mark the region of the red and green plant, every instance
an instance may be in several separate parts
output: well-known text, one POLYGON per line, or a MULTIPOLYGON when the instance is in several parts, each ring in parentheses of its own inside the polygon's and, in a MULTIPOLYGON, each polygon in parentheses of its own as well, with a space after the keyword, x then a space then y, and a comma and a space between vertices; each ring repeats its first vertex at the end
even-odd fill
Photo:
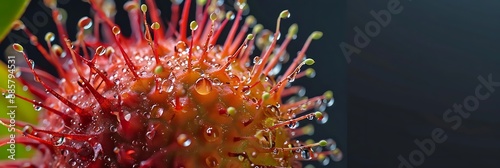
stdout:
MULTIPOLYGON (((129 13, 132 35, 128 37, 122 35, 120 26, 114 22, 115 6, 111 0, 87 0, 95 13, 92 17, 84 17, 79 20, 76 40, 70 40, 55 0, 45 0, 45 5, 51 9, 57 28, 59 42, 55 42, 56 34, 49 31, 42 40, 37 39, 20 20, 13 22, 13 29, 23 31, 39 51, 25 51, 22 45, 16 43, 11 46, 23 56, 29 67, 17 69, 20 73, 32 72, 36 84, 20 78, 37 99, 16 94, 17 97, 33 104, 40 113, 38 124, 16 121, 16 130, 21 136, 16 137, 16 143, 29 146, 38 151, 32 158, 19 161, 1 163, 7 166, 46 167, 301 167, 301 161, 308 160, 341 159, 340 149, 335 148, 313 151, 334 145, 334 140, 322 140, 315 142, 293 140, 301 135, 312 135, 314 129, 309 125, 298 128, 298 122, 305 119, 327 121, 323 111, 309 112, 317 106, 331 105, 333 98, 331 90, 311 99, 300 99, 283 102, 282 98, 301 92, 301 87, 289 85, 296 79, 313 75, 315 70, 309 69, 301 72, 301 67, 313 65, 315 60, 304 57, 310 42, 322 38, 322 32, 312 32, 303 47, 285 72, 278 78, 279 64, 285 61, 287 44, 294 39, 298 29, 296 23, 290 27, 281 45, 277 45, 280 35, 280 22, 291 15, 286 9, 278 15, 275 33, 265 29, 251 16, 243 17, 243 12, 248 6, 244 0, 235 1, 236 13, 226 10, 214 0, 174 1, 171 6, 172 14, 169 23, 163 23, 154 0, 147 0, 141 5, 138 0, 129 1, 122 7, 129 13), (55 67, 58 78, 39 69, 31 58, 32 54, 42 56, 55 67), (188 22, 191 5, 196 6, 195 21, 188 22), (229 32, 221 44, 217 44, 225 27, 230 27, 229 32), (251 57, 256 46, 262 50, 261 56, 251 57)), ((0 120, 2 124, 8 127, 8 120, 0 120)), ((1 92, 8 93, 4 87, 1 92)))

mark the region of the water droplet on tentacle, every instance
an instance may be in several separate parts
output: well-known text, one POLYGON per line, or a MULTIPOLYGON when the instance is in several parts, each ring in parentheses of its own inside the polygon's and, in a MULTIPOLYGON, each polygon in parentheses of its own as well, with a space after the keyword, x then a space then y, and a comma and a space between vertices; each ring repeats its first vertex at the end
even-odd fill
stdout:
POLYGON ((201 95, 206 95, 210 93, 212 89, 212 83, 209 79, 205 78, 200 78, 196 81, 195 88, 196 92, 200 94, 201 95))

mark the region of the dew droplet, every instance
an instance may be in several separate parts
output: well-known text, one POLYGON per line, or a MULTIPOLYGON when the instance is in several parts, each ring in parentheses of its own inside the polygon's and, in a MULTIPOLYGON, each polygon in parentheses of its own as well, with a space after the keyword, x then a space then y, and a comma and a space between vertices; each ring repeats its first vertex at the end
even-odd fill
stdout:
POLYGON ((65 137, 60 137, 57 139, 57 142, 56 140, 54 145, 56 146, 59 146, 63 144, 64 142, 65 144, 65 137))
POLYGON ((191 142, 191 141, 187 136, 186 134, 179 134, 181 135, 177 136, 177 143, 182 146, 186 147, 190 146, 191 142))
POLYGON ((223 84, 218 78, 214 78, 213 80, 213 84, 217 86, 219 86, 223 84))
POLYGON ((342 153, 339 149, 334 149, 336 150, 331 151, 331 155, 330 155, 333 161, 337 161, 336 162, 341 160, 343 158, 343 154, 342 153))
POLYGON ((322 116, 324 116, 320 119, 316 121, 320 124, 325 124, 328 120, 328 114, 323 112, 322 111, 322 116))
POLYGON ((327 100, 326 99, 322 101, 326 104, 327 107, 331 107, 334 103, 334 98, 327 100))
POLYGON ((300 87, 299 91, 297 92, 297 96, 300 97, 301 97, 305 96, 306 90, 304 87, 300 87))
POLYGON ((32 146, 30 145, 26 145, 25 148, 26 151, 31 151, 32 150, 32 146))
POLYGON ((275 155, 277 155, 279 152, 277 148, 273 149, 273 150, 272 154, 275 155))
POLYGON ((299 153, 303 151, 303 149, 302 148, 298 148, 294 151, 297 153, 299 153))
POLYGON ((155 118, 159 118, 163 115, 164 111, 164 108, 160 107, 155 111, 154 116, 155 118))
POLYGON ((75 167, 77 163, 76 161, 72 159, 70 162, 70 165, 73 167, 75 167))
POLYGON ((103 153, 103 149, 101 143, 96 143, 93 147, 94 155, 92 160, 95 161, 99 155, 99 154, 103 153))
POLYGON ((217 158, 213 156, 209 155, 211 156, 206 157, 205 161, 208 167, 218 167, 219 163, 219 159, 218 161, 217 158))
POLYGON ((295 72, 293 73, 289 76, 287 78, 288 82, 290 82, 290 83, 295 81, 297 73, 295 72))
POLYGON ((21 77, 22 73, 19 67, 16 67, 15 70, 14 74, 16 78, 17 78, 21 77))
POLYGON ((320 162, 323 166, 327 166, 330 162, 330 158, 328 157, 324 157, 322 161, 321 159, 320 162))
POLYGON ((3 91, 2 93, 6 99, 11 99, 15 98, 15 95, 13 94, 5 94, 3 91))
POLYGON ((314 115, 307 115, 307 119, 309 120, 313 120, 314 119, 314 115))
POLYGON ((34 110, 37 111, 41 111, 42 107, 37 105, 33 105, 34 110))
POLYGON ((245 159, 243 155, 238 155, 238 159, 239 161, 243 161, 245 159))
POLYGON ((291 129, 296 129, 299 125, 299 123, 294 121, 290 122, 287 126, 291 129))
POLYGON ((109 128, 111 132, 116 132, 117 131, 117 127, 115 125, 111 125, 109 128))
POLYGON ((124 118, 126 121, 130 121, 131 116, 130 112, 128 115, 127 113, 124 117, 124 118))
POLYGON ((140 144, 140 142, 136 140, 134 140, 133 142, 132 140, 132 145, 136 145, 140 144))
POLYGON ((251 156, 255 158, 257 156, 257 152, 253 151, 251 154, 251 156))
POLYGON ((260 65, 262 63, 262 59, 258 56, 255 56, 253 60, 253 63, 256 65, 260 65))
POLYGON ((269 76, 273 76, 278 75, 282 68, 282 64, 281 63, 277 63, 269 72, 268 74, 269 76))
POLYGON ((311 154, 309 149, 307 150, 302 150, 301 153, 301 157, 306 160, 308 160, 312 159, 311 154))
POLYGON ((34 128, 30 125, 27 125, 23 127, 22 132, 23 130, 23 135, 32 134, 34 132, 34 128))
POLYGON ((104 128, 101 126, 96 126, 93 128, 95 132, 101 132, 104 128))
POLYGON ((207 132, 205 133, 209 136, 212 136, 213 134, 213 128, 212 127, 208 127, 205 132, 207 132))
POLYGON ((328 140, 328 144, 331 144, 325 147, 329 150, 335 150, 337 147, 336 142, 334 140, 330 139, 328 140))
POLYGON ((113 150, 114 153, 117 154, 121 151, 120 150, 118 147, 115 147, 113 150))
POLYGON ((195 86, 195 91, 201 95, 206 95, 210 93, 212 89, 212 82, 206 78, 200 78, 196 81, 195 86))
POLYGON ((63 150, 62 152, 63 156, 68 156, 70 152, 68 151, 70 150, 63 150))
POLYGON ((324 104, 322 100, 319 100, 315 102, 315 110, 320 111, 325 111, 327 106, 325 102, 324 104))
POLYGON ((153 139, 156 133, 156 131, 155 130, 151 130, 151 131, 146 132, 146 137, 149 139, 153 139))
POLYGON ((113 34, 116 35, 120 34, 121 32, 120 28, 116 26, 113 26, 112 29, 113 34))
POLYGON ((85 29, 89 29, 92 25, 93 24, 91 19, 87 17, 84 17, 80 19, 78 23, 78 26, 81 28, 85 29))
POLYGON ((178 41, 175 47, 175 51, 178 52, 182 52, 186 50, 187 48, 187 44, 183 41, 178 41))
POLYGON ((250 96, 251 90, 249 86, 244 86, 242 90, 244 93, 244 94, 248 96, 249 94, 250 96))
POLYGON ((104 158, 105 161, 110 162, 111 160, 111 158, 109 156, 105 155, 104 158))

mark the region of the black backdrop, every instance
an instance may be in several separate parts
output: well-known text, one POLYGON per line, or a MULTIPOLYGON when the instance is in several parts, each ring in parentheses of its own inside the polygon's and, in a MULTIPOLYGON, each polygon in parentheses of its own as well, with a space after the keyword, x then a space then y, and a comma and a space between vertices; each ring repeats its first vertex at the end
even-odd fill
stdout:
MULTIPOLYGON (((351 61, 348 66, 348 117, 349 167, 498 167, 500 152, 500 94, 497 90, 484 100, 473 102, 477 86, 481 84, 479 77, 487 78, 491 73, 493 81, 500 81, 498 40, 500 39, 500 18, 499 1, 477 0, 434 1, 430 0, 402 0, 396 1, 348 0, 346 42, 353 45, 356 34, 354 27, 358 25, 363 31, 370 21, 377 20, 370 14, 372 10, 377 13, 381 10, 393 9, 391 20, 385 27, 381 26, 378 35, 375 27, 371 27, 372 35, 370 43, 351 56, 351 61), (445 112, 456 104, 464 104, 464 99, 471 105, 477 105, 467 118, 462 118, 462 123, 457 126, 457 120, 458 112, 445 112), (431 138, 435 129, 443 130, 447 139, 441 143, 435 142, 434 151, 431 145, 426 145, 427 155, 414 141, 421 142, 431 138), (398 160, 399 155, 408 162, 398 160)), ((479 92, 484 95, 489 91, 483 88, 479 92)))

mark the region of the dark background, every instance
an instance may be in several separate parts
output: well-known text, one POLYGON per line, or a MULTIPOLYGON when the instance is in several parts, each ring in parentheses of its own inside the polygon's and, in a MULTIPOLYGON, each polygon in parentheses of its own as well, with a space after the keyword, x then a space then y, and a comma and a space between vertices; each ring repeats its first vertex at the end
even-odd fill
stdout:
MULTIPOLYGON (((479 83, 478 76, 486 77, 491 73, 494 81, 500 81, 499 54, 500 24, 500 1, 482 0, 456 0, 452 1, 438 0, 399 0, 403 9, 398 15, 392 15, 392 20, 386 27, 382 28, 378 36, 371 38, 371 43, 358 54, 354 54, 348 68, 348 135, 349 167, 399 167, 398 155, 407 158, 413 150, 419 149, 414 142, 415 138, 420 140, 431 137, 431 131, 436 128, 442 128, 449 138, 442 144, 437 144, 434 154, 425 157, 423 164, 417 167, 500 167, 500 161, 500 92, 496 91, 486 100, 480 101, 478 110, 472 113, 457 130, 451 130, 452 125, 443 121, 443 113, 455 103, 463 104, 464 99, 470 95, 474 95, 475 88, 479 83)), ((346 42, 352 45, 355 34, 353 27, 357 26, 364 30, 365 24, 375 19, 369 14, 371 10, 378 11, 387 8, 388 0, 348 0, 346 32, 346 42)))
MULTIPOLYGON (((442 114, 456 103, 463 104, 463 100, 469 95, 473 95, 480 76, 487 77, 490 73, 494 81, 500 81, 499 55, 500 25, 500 1, 486 0, 443 0, 439 1, 427 0, 399 0, 403 9, 399 14, 392 15, 391 21, 386 27, 382 27, 379 34, 371 39, 371 43, 358 54, 352 54, 349 64, 338 46, 342 41, 352 45, 356 33, 353 28, 357 26, 364 30, 365 24, 375 19, 370 14, 371 9, 376 12, 387 8, 388 0, 317 0, 313 1, 293 0, 249 0, 252 14, 267 28, 274 30, 276 17, 282 9, 290 9, 291 18, 283 21, 282 35, 286 34, 286 28, 293 23, 299 23, 299 37, 289 45, 292 56, 301 48, 304 41, 312 31, 319 30, 324 32, 323 38, 312 43, 307 55, 317 61, 314 67, 317 73, 316 78, 297 80, 294 84, 306 86, 309 97, 322 94, 326 90, 334 90, 335 105, 327 109, 331 118, 326 125, 316 125, 316 133, 312 139, 334 138, 345 155, 341 162, 330 164, 326 167, 399 167, 398 155, 408 159, 410 153, 418 148, 413 141, 430 138, 432 129, 442 128, 448 137, 444 143, 436 145, 435 152, 425 158, 422 165, 415 167, 500 167, 500 92, 496 91, 486 100, 480 101, 478 110, 472 113, 457 130, 450 129, 452 125, 443 121, 442 114)), ((88 5, 74 1, 69 4, 61 4, 62 8, 70 11, 69 28, 75 27, 76 23, 81 16, 88 14, 88 5)), ((37 34, 41 39, 47 30, 55 31, 51 21, 47 26, 43 26, 37 34)), ((25 16, 31 16, 40 9, 36 3, 31 5, 25 16)), ((168 2, 161 9, 168 11, 168 2)), ((37 61, 39 66, 44 61, 37 61)), ((7 45, 4 41, 2 48, 7 45)))

